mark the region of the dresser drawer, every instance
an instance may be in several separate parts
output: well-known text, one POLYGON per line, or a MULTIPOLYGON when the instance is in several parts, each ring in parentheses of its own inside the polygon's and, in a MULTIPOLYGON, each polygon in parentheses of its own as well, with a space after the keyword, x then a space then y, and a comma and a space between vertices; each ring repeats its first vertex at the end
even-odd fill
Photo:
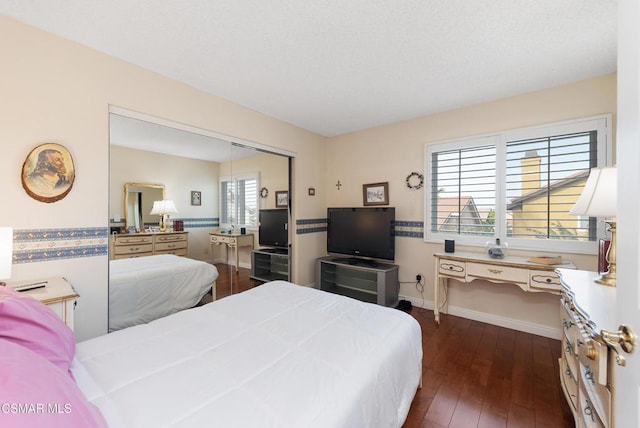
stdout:
POLYGON ((164 243, 180 241, 186 243, 187 239, 187 235, 185 234, 179 234, 172 233, 172 234, 163 235, 165 234, 155 235, 156 247, 160 244, 164 243))
POLYGON ((527 270, 513 267, 478 263, 467 263, 467 277, 470 279, 482 279, 499 282, 504 282, 520 284, 528 284, 529 279, 527 270))
POLYGON ((600 385, 607 385, 608 381, 607 376, 608 349, 607 346, 595 340, 588 338, 584 332, 583 332, 582 336, 577 339, 577 354, 579 359, 580 365, 586 367, 589 374, 593 381, 600 385))
POLYGON ((187 242, 185 241, 177 241, 173 242, 160 242, 155 244, 155 252, 157 253, 169 250, 186 249, 187 247, 187 242))
POLYGON ((572 411, 575 411, 577 409, 578 401, 578 386, 577 379, 574 375, 564 358, 559 358, 560 377, 561 383, 564 394, 568 402, 572 407, 572 411))
POLYGON ((137 254, 142 255, 141 253, 149 253, 143 255, 153 255, 153 243, 143 243, 141 244, 115 245, 114 250, 115 255, 137 254))
POLYGON ((589 428, 607 428, 608 424, 603 421, 602 417, 587 391, 584 382, 580 382, 578 396, 578 407, 577 411, 580 419, 582 420, 583 424, 577 424, 577 426, 583 426, 589 428))
POLYGON ((153 237, 148 235, 142 236, 137 236, 134 235, 130 236, 117 236, 115 239, 115 246, 122 246, 146 244, 152 244, 153 240, 153 237))
POLYGON ((161 251, 156 250, 155 254, 157 255, 162 254, 170 254, 178 256, 187 256, 187 249, 185 248, 178 248, 174 249, 160 250, 161 251))
POLYGON ((439 269, 440 274, 448 276, 455 277, 464 278, 466 275, 466 263, 457 261, 445 260, 440 260, 438 269, 439 269))
POLYGON ((556 291, 559 295, 561 288, 561 284, 559 276, 553 272, 549 271, 543 271, 529 270, 529 291, 544 291, 542 292, 556 291))

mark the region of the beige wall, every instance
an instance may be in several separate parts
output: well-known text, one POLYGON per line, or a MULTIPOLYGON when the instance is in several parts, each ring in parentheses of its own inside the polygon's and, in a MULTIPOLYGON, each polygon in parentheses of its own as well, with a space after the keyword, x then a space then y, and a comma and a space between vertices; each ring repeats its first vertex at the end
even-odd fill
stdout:
MULTIPOLYGON (((109 131, 108 112, 111 105, 147 114, 296 153, 296 178, 302 183, 313 183, 320 189, 323 166, 322 137, 174 81, 20 23, 0 15, 0 50, 2 57, 0 118, 0 139, 3 143, 3 155, 0 161, 0 176, 3 186, 4 210, 0 216, 0 224, 18 229, 53 228, 107 227, 109 214, 109 131), (23 190, 20 181, 20 170, 28 151, 45 141, 58 141, 70 150, 76 166, 76 181, 70 194, 58 203, 46 204, 33 200, 23 190)), ((56 275, 66 276, 81 295, 76 311, 76 338, 83 339, 107 332, 107 293, 108 261, 106 256, 99 256, 14 265, 13 280, 56 275)), ((314 237, 295 236, 294 248, 305 246, 304 260, 319 255, 322 249, 314 237)), ((323 215, 323 207, 318 198, 315 202, 294 207, 294 215, 311 218, 323 215)), ((312 281, 312 272, 293 275, 303 283, 312 281)))
MULTIPOLYGON (((332 138, 327 143, 327 172, 325 176, 326 200, 328 206, 362 206, 362 184, 389 181, 390 205, 396 207, 396 219, 406 221, 423 221, 424 207, 423 193, 411 190, 405 185, 405 177, 414 171, 424 172, 424 159, 425 145, 441 141, 607 113, 613 113, 615 130, 616 110, 616 75, 608 75, 559 87, 379 127, 332 138), (339 191, 334 185, 339 179, 342 185, 339 191)), ((449 298, 450 310, 463 315, 498 322, 507 320, 531 331, 546 330, 557 330, 559 313, 557 297, 544 294, 526 294, 517 288, 500 285, 474 283, 473 287, 458 285, 451 287, 449 298)), ((433 308, 433 284, 434 270, 433 253, 442 250, 442 244, 427 243, 417 238, 397 237, 396 242, 396 263, 400 265, 400 280, 408 282, 401 284, 400 293, 418 305, 422 304, 422 296, 411 283, 419 272, 427 276, 424 294, 425 306, 433 308)), ((597 270, 596 257, 572 254, 564 256, 575 262, 578 268, 597 270)), ((465 250, 482 251, 480 247, 465 250)))
MULTIPOLYGON (((118 213, 124 220, 123 195, 123 188, 125 182, 164 184, 166 192, 166 198, 174 201, 179 212, 171 218, 209 218, 218 217, 218 179, 220 166, 218 163, 138 150, 116 146, 110 146, 110 198, 109 213, 111 217, 118 213), (191 191, 201 191, 201 206, 191 206, 190 197, 191 191)), ((189 233, 189 241, 188 252, 189 257, 200 260, 211 260, 209 238, 208 234, 213 228, 190 228, 189 233)))

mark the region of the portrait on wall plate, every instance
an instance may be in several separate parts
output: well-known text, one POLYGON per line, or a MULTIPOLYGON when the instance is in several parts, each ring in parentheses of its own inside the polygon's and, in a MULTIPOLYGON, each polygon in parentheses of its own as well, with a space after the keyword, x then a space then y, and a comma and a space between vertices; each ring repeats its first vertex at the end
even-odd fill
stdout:
POLYGON ((28 195, 41 202, 50 203, 63 199, 71 190, 75 177, 75 170, 73 160, 68 150, 62 145, 55 143, 45 143, 34 148, 28 155, 23 164, 21 177, 22 185, 28 195))

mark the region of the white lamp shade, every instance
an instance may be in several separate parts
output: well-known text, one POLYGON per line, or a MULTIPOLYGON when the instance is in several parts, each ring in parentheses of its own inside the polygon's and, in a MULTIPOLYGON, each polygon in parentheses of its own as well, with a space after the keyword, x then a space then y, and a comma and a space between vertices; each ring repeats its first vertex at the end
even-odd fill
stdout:
POLYGON ((592 168, 589 176, 582 193, 569 213, 572 215, 581 215, 593 217, 615 217, 617 213, 617 168, 615 167, 592 168))
POLYGON ((155 215, 174 214, 178 212, 176 208, 175 204, 173 200, 162 200, 158 201, 154 201, 154 203, 150 215, 155 215))
POLYGON ((9 279, 11 276, 12 265, 13 243, 13 229, 10 227, 0 227, 0 279, 9 279))

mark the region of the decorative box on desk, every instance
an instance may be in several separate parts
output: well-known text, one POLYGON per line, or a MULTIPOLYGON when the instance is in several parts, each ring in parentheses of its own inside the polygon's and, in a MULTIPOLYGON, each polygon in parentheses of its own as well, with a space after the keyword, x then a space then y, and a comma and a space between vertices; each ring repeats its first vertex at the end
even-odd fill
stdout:
POLYGON ((596 272, 562 269, 557 269, 561 279, 562 288, 561 295, 561 319, 563 331, 561 359, 559 359, 560 379, 565 396, 574 415, 576 426, 611 427, 615 426, 612 409, 613 397, 615 388, 614 365, 620 357, 613 348, 609 348, 603 338, 602 331, 617 331, 616 320, 616 288, 598 284, 593 281, 600 275, 596 272))
POLYGON ((434 305, 434 312, 436 323, 440 322, 440 312, 446 313, 448 301, 440 302, 440 288, 444 292, 445 298, 449 279, 453 279, 463 282, 469 283, 475 280, 480 280, 515 285, 527 292, 542 292, 554 294, 560 294, 561 287, 559 276, 553 271, 560 266, 570 269, 576 268, 571 262, 565 262, 561 265, 551 265, 532 263, 525 257, 507 256, 501 259, 493 258, 484 253, 462 252, 449 253, 444 252, 434 254, 435 260, 434 305))
POLYGON ((376 262, 376 263, 345 257, 328 256, 316 259, 316 285, 322 290, 351 297, 365 302, 376 303, 383 306, 394 307, 398 304, 398 293, 399 289, 398 274, 398 266, 393 264, 376 262))
POLYGON ((76 301, 79 296, 69 282, 62 278, 48 278, 40 280, 34 280, 15 282, 7 282, 7 286, 19 289, 22 287, 39 287, 20 292, 33 297, 46 305, 56 313, 70 329, 74 330, 74 310, 76 301))

